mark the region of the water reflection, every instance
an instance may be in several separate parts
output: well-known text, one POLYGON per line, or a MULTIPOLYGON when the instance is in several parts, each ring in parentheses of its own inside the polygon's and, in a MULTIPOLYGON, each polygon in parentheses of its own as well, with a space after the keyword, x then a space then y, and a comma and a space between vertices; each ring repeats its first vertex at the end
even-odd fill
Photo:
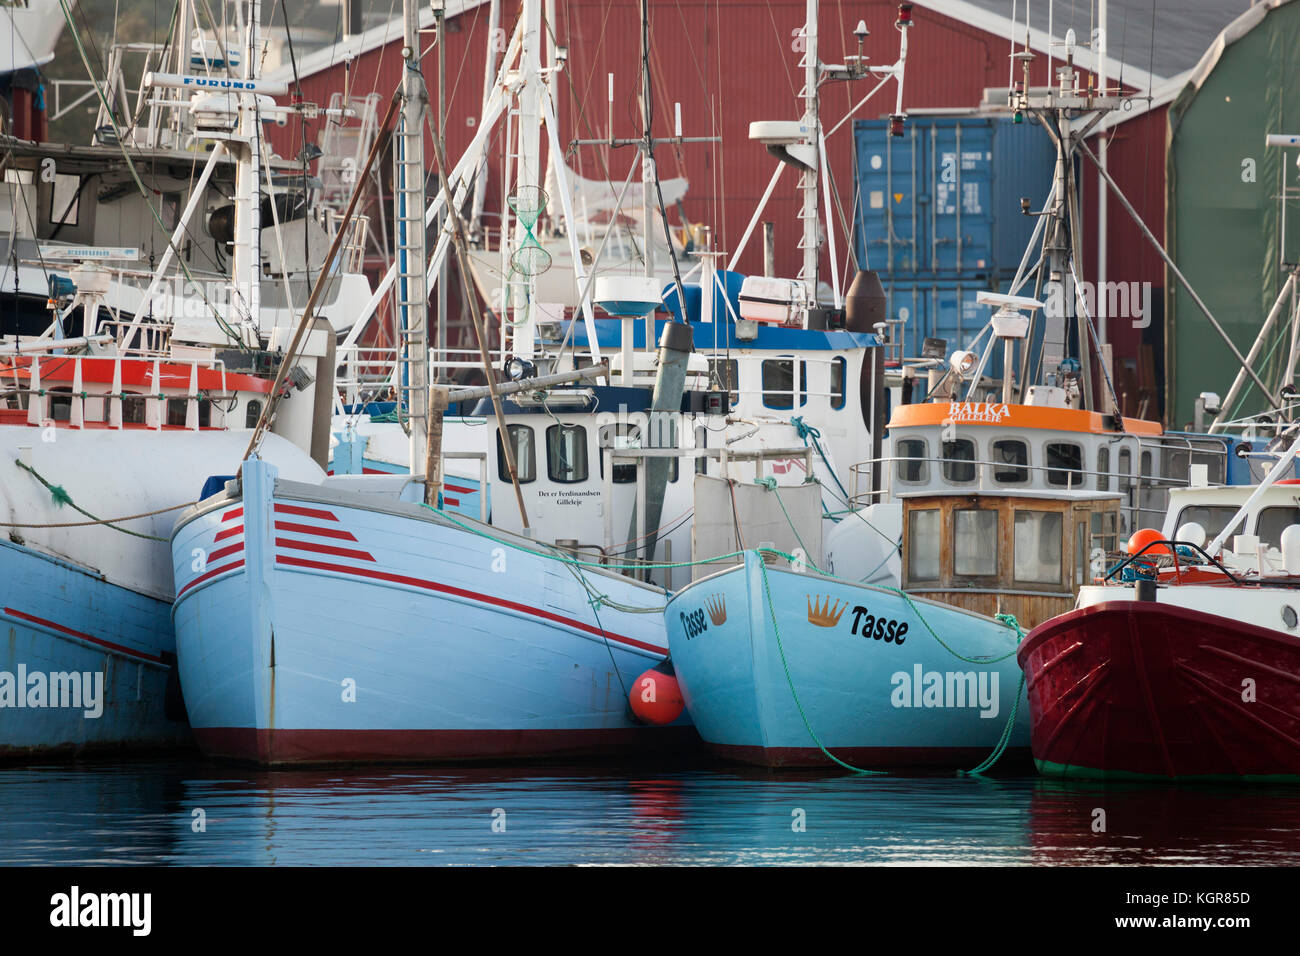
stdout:
POLYGON ((987 778, 782 773, 726 766, 678 768, 582 766, 263 771, 202 762, 60 765, 0 768, 0 862, 9 864, 400 865, 443 864, 895 864, 1300 863, 1300 788, 1113 786, 1066 784, 1027 775, 987 778))

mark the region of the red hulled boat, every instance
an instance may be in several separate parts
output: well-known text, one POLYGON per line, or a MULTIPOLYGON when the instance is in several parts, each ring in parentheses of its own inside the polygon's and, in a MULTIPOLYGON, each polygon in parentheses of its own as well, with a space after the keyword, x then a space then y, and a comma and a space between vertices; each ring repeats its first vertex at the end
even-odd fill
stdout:
POLYGON ((1100 778, 1300 780, 1300 515, 1293 489, 1266 482, 1258 487, 1176 489, 1163 530, 1138 532, 1130 542, 1130 563, 1159 555, 1159 565, 1139 581, 1083 587, 1076 608, 1036 627, 1021 645, 1017 657, 1026 675, 1034 760, 1045 775, 1100 778), (1222 546, 1237 528, 1231 551, 1222 546))

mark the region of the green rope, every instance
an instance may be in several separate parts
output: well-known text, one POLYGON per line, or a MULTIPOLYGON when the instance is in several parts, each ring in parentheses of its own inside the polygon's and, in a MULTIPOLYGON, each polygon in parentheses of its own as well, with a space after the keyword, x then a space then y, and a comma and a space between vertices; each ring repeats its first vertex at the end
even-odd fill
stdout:
POLYGON ((100 518, 76 504, 64 489, 60 486, 52 484, 42 476, 33 468, 20 460, 16 459, 14 463, 18 467, 28 472, 50 492, 55 505, 61 507, 65 504, 99 524, 117 531, 133 536, 150 540, 165 542, 167 538, 142 533, 119 527, 110 520, 100 518))
MULTIPOLYGON (((798 529, 789 515, 780 496, 775 477, 756 478, 754 483, 763 486, 775 496, 788 524, 805 556, 805 562, 819 573, 823 573, 819 567, 815 564, 810 556, 811 552, 803 541, 798 529)), ((804 483, 812 482, 817 484, 816 479, 810 476, 804 483)))
MULTIPOLYGON (((421 504, 453 524, 476 535, 523 552, 560 561, 573 566, 623 570, 638 570, 644 568, 683 568, 715 563, 733 558, 743 558, 746 552, 740 551, 718 556, 705 561, 620 565, 581 561, 557 550, 544 552, 492 535, 459 520, 449 512, 441 511, 427 504, 421 504)), ((801 705, 790 674, 774 613, 766 571, 766 563, 762 561, 762 553, 774 554, 793 564, 798 563, 795 557, 777 549, 763 548, 754 551, 759 555, 766 598, 787 680, 797 707, 810 736, 824 754, 835 763, 855 773, 877 775, 885 772, 856 768, 834 756, 822 745, 801 705)), ((994 664, 1013 656, 1019 647, 1001 656, 966 657, 958 652, 939 637, 910 596, 900 589, 881 585, 869 585, 901 596, 937 643, 960 661, 975 664, 994 664)), ((1018 689, 1010 717, 999 741, 988 759, 966 774, 979 774, 993 766, 1005 752, 1018 714, 1020 693, 1018 689)), ((1017 632, 1017 646, 1024 635, 1014 615, 998 614, 994 618, 1017 632)), ((589 602, 595 610, 601 603, 608 603, 606 597, 587 591, 594 596, 589 602)), ((840 581, 834 575, 818 572, 833 580, 840 581)), ((1022 673, 1021 690, 1025 682, 1022 673)), ((844 582, 856 586, 857 582, 844 582)))
POLYGON ((857 767, 835 756, 823 744, 813 729, 795 688, 784 651, 770 590, 766 569, 766 561, 758 554, 768 612, 773 625, 778 649, 789 688, 796 706, 806 729, 810 737, 824 755, 836 764, 858 775, 887 775, 884 771, 869 770, 857 767))
MULTIPOLYGON (((825 756, 838 765, 858 775, 886 775, 885 771, 868 770, 854 766, 837 757, 828 750, 814 731, 795 688, 784 651, 770 590, 765 563, 758 554, 766 602, 784 672, 795 704, 809 736, 825 756)), ((968 771, 958 771, 960 775, 979 775, 991 769, 1000 759, 1008 747, 1018 714, 1020 699, 1025 683, 1025 677, 1022 671, 1011 712, 998 741, 990 755, 976 767, 968 771)), ((986 662, 986 659, 965 658, 958 654, 938 637, 908 597, 909 606, 931 634, 949 652, 968 662, 986 662)), ((1013 615, 1000 613, 994 619, 1015 630, 1018 636, 1017 644, 1023 639, 1024 633, 1013 615)))
MULTIPOLYGON (((1001 758, 1009 745, 1018 713, 1021 697, 1025 687, 1026 677, 1022 670, 1015 696, 1012 710, 1004 727, 1001 737, 988 757, 976 767, 968 771, 959 771, 961 775, 978 776, 991 769, 1001 758)), ((1015 630, 1018 644, 1023 641, 1024 633, 1014 615, 999 612, 995 618, 1015 630)))

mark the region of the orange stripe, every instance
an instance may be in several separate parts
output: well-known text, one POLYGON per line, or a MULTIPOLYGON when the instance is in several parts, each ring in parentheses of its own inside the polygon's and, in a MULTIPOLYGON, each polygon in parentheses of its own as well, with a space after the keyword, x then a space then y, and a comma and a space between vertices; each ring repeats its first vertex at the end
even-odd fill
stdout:
MULTIPOLYGON (((1115 433, 1105 426, 1106 415, 1088 410, 996 403, 928 402, 902 405, 894 409, 888 427, 942 426, 952 424, 977 427, 1020 428, 1096 433, 1115 433)), ((1122 418, 1124 432, 1141 435, 1160 435, 1163 431, 1160 423, 1132 418, 1122 418)))

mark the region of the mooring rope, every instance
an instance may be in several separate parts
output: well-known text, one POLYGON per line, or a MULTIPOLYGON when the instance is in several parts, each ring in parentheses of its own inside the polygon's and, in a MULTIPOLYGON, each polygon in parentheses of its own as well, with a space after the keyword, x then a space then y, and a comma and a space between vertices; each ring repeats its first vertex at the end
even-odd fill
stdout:
POLYGON ((59 507, 66 505, 93 520, 82 522, 56 523, 39 524, 35 523, 0 523, 0 527, 29 528, 56 528, 101 525, 128 535, 150 540, 165 542, 169 539, 120 527, 115 523, 153 516, 181 509, 196 503, 192 501, 165 508, 129 516, 107 519, 98 517, 77 504, 62 486, 53 484, 32 467, 19 460, 15 460, 15 465, 29 473, 51 493, 54 504, 59 507))

